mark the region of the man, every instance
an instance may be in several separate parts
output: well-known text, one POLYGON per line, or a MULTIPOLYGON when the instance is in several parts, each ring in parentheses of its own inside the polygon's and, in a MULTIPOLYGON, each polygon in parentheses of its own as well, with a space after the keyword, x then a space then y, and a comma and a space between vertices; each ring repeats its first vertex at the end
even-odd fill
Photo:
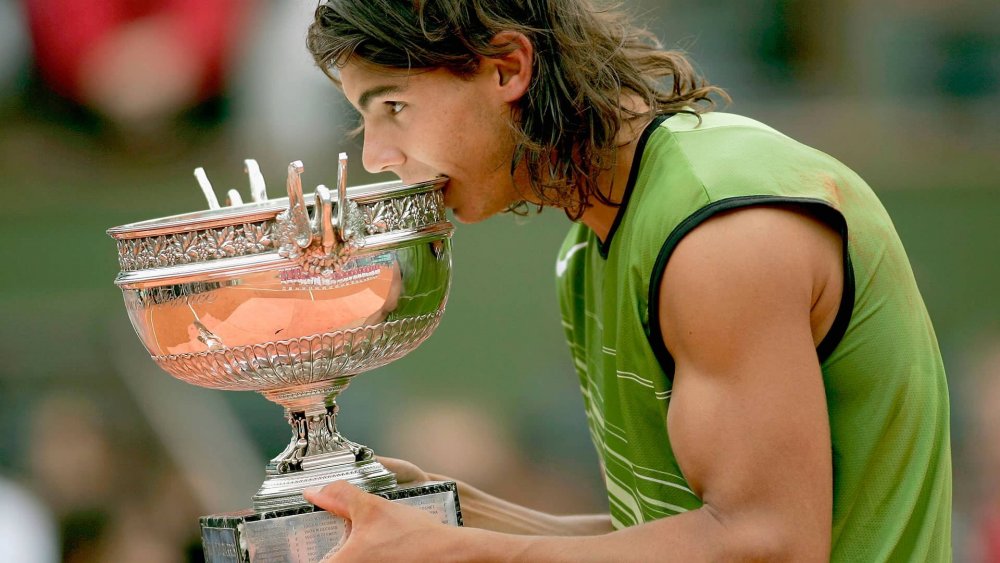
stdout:
MULTIPOLYGON (((319 7, 308 39, 311 52, 364 118, 364 164, 371 172, 392 171, 406 183, 445 174, 445 201, 459 221, 474 222, 525 203, 561 208, 574 222, 556 264, 564 324, 583 390, 591 432, 605 471, 610 514, 558 518, 506 503, 463 484, 460 492, 468 529, 445 528, 419 513, 337 483, 307 494, 307 499, 352 521, 352 533, 333 560, 493 560, 562 561, 651 560, 935 561, 950 559, 951 480, 947 386, 936 339, 901 244, 882 206, 861 179, 837 161, 750 119, 710 111, 709 95, 720 93, 697 76, 680 53, 665 51, 620 16, 579 0, 330 0, 319 7)), ((428 476, 410 464, 389 462, 403 480, 428 476)))

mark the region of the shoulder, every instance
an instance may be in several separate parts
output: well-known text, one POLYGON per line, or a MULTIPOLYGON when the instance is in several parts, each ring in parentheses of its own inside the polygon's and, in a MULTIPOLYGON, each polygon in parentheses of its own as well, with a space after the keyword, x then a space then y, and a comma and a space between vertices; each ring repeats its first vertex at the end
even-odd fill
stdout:
POLYGON ((779 171, 783 164, 802 161, 812 161, 823 154, 766 124, 746 116, 721 112, 709 112, 704 114, 678 113, 663 122, 650 146, 657 147, 671 146, 699 176, 709 184, 729 178, 745 178, 761 174, 762 170, 779 171))
POLYGON ((710 112, 703 114, 678 113, 662 121, 643 148, 635 173, 636 197, 642 204, 641 212, 657 214, 667 212, 675 222, 711 203, 730 198, 752 196, 809 197, 822 199, 824 192, 823 173, 838 169, 832 159, 820 152, 791 138, 771 127, 748 117, 720 112, 710 112))
POLYGON ((718 214, 697 227, 678 243, 660 282, 659 320, 665 345, 679 361, 686 355, 726 358, 719 350, 737 351, 741 342, 752 343, 761 338, 780 338, 789 333, 811 334, 811 314, 813 307, 840 275, 840 235, 825 223, 794 207, 755 206, 718 214))
POLYGON ((712 131, 729 128, 745 128, 754 129, 785 137, 781 132, 761 122, 746 116, 724 112, 712 111, 699 114, 683 112, 672 116, 662 124, 663 128, 675 133, 712 131))

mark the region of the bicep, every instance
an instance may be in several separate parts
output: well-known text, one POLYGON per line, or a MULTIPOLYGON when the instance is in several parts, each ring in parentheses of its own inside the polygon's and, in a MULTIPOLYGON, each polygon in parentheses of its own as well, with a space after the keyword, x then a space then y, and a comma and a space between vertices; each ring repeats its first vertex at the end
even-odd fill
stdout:
POLYGON ((832 507, 832 463, 825 394, 809 316, 816 292, 816 268, 825 258, 816 253, 835 252, 817 225, 789 211, 765 208, 735 212, 710 220, 687 236, 677 247, 662 278, 660 318, 665 343, 676 364, 668 424, 673 448, 687 480, 716 516, 748 534, 766 534, 776 542, 790 542, 814 553, 818 545, 829 545, 832 507))

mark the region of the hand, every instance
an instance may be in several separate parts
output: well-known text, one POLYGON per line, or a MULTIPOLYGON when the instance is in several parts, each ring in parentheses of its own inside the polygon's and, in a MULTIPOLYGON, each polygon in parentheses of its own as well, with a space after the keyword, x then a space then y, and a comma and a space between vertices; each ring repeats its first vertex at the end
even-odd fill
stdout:
POLYGON ((309 489, 304 492, 306 500, 347 520, 349 524, 347 536, 340 546, 325 557, 322 563, 341 563, 353 561, 397 561, 401 560, 442 561, 453 555, 453 539, 458 529, 441 523, 431 515, 417 508, 393 502, 363 491, 344 481, 338 481, 319 489, 309 489))

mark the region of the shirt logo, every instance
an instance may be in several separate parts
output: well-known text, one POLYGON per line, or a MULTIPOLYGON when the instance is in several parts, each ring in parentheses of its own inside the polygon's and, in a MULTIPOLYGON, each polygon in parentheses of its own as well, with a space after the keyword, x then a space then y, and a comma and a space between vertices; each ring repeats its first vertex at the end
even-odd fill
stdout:
POLYGON ((570 247, 563 258, 557 259, 556 266, 556 274, 559 278, 563 276, 568 268, 569 261, 575 253, 584 248, 589 244, 586 242, 582 242, 570 247))

